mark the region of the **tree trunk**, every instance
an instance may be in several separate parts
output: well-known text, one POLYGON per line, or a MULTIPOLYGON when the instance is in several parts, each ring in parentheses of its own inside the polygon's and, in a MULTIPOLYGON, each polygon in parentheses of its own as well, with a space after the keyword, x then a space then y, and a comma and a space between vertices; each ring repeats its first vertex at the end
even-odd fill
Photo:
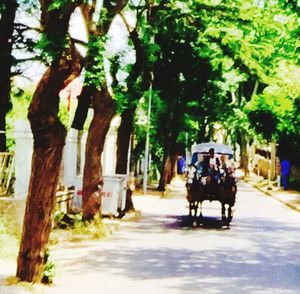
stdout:
POLYGON ((43 274, 44 266, 44 261, 52 222, 51 215, 54 207, 56 191, 58 183, 63 148, 65 140, 66 130, 59 120, 57 115, 58 111, 59 93, 66 83, 66 81, 71 81, 70 76, 74 76, 79 75, 81 69, 74 50, 72 57, 51 66, 44 75, 38 85, 33 97, 29 110, 28 117, 30 121, 34 139, 34 145, 31 175, 28 194, 21 242, 18 258, 17 277, 23 281, 34 282, 40 282, 43 274))
POLYGON ((91 103, 91 97, 90 88, 88 87, 83 87, 81 94, 78 97, 78 104, 75 113, 73 121, 71 127, 80 131, 81 130, 83 130, 84 124, 86 120, 88 113, 89 108, 91 103))
POLYGON ((177 161, 177 156, 175 152, 172 152, 171 156, 170 154, 171 164, 171 172, 168 179, 167 184, 170 184, 172 180, 176 175, 177 171, 176 167, 177 161))
MULTIPOLYGON (((20 280, 30 282, 41 282, 47 255, 46 253, 52 221, 51 217, 54 206, 58 182, 63 148, 66 134, 66 130, 59 120, 58 116, 59 104, 59 92, 73 79, 78 76, 81 70, 81 60, 74 46, 71 46, 69 50, 57 51, 56 57, 49 68, 41 79, 33 96, 28 115, 34 139, 34 145, 31 175, 25 213, 21 242, 17 262, 17 276, 20 280)), ((44 28, 44 32, 50 36, 59 29, 59 41, 63 41, 68 29, 68 25, 71 14, 75 7, 72 3, 62 11, 47 14, 50 3, 45 1, 42 7, 42 17, 41 22, 44 28)))
POLYGON ((241 131, 238 131, 238 142, 240 146, 240 155, 241 157, 240 168, 243 169, 245 177, 249 175, 248 162, 247 145, 247 141, 245 132, 241 131))
POLYGON ((122 113, 121 118, 121 123, 118 129, 117 142, 117 156, 116 173, 119 174, 127 174, 128 160, 128 153, 130 144, 130 140, 133 129, 133 124, 135 108, 129 108, 131 109, 127 109, 122 113))
POLYGON ((0 19, 0 62, 1 66, 0 75, 0 106, 1 104, 0 113, 0 152, 4 152, 7 148, 6 143, 6 122, 5 117, 10 108, 10 102, 11 80, 11 68, 13 60, 11 53, 12 53, 14 22, 16 12, 18 5, 16 0, 3 0, 2 2, 3 8, 0 19))
POLYGON ((158 188, 158 191, 165 191, 166 186, 168 182, 168 178, 169 180, 171 177, 172 170, 171 165, 172 167, 171 161, 171 157, 169 153, 165 151, 164 157, 161 170, 161 175, 158 188))
POLYGON ((110 126, 110 123, 115 113, 115 104, 106 87, 102 87, 102 91, 94 90, 93 93, 93 101, 94 115, 89 130, 87 141, 85 162, 83 180, 83 220, 92 220, 100 211, 101 201, 100 192, 103 185, 103 181, 101 160, 101 156, 104 148, 105 138, 110 126))
POLYGON ((171 118, 168 122, 167 129, 170 130, 166 134, 164 138, 164 157, 162 166, 161 171, 161 177, 159 182, 158 191, 164 191, 166 184, 170 183, 174 175, 176 160, 176 143, 179 133, 180 128, 179 127, 184 112, 178 111, 183 109, 177 105, 173 114, 171 109, 169 109, 171 118))
MULTIPOLYGON (((6 127, 6 110, 5 112, 3 107, 3 110, 1 107, 0 114, 0 152, 5 152, 7 148, 6 145, 6 133, 5 135, 6 127)), ((1 104, 2 106, 2 103, 1 104)))
MULTIPOLYGON (((20 249, 18 259, 17 277, 22 281, 35 282, 41 282, 43 275, 48 241, 52 222, 51 215, 54 207, 56 191, 58 182, 60 165, 62 156, 62 151, 66 133, 64 128, 57 118, 45 117, 36 118, 41 123, 45 120, 51 121, 51 125, 48 125, 49 129, 43 138, 47 137, 48 144, 41 144, 40 139, 37 145, 35 142, 30 183, 26 207, 25 216, 20 249)), ((36 132, 35 136, 39 135, 36 132)))
MULTIPOLYGON (((135 108, 129 108, 124 111, 121 116, 121 123, 118 129, 117 142, 117 155, 116 170, 116 174, 127 174, 128 160, 128 155, 130 143, 131 136, 133 131, 133 124, 135 108)), ((134 206, 132 196, 133 191, 127 186, 125 212, 134 211, 134 206)))

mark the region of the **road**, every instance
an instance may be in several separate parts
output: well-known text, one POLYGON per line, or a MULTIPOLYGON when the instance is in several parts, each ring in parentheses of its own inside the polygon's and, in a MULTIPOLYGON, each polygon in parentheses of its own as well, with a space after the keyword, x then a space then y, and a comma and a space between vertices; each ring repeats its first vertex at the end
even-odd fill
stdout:
MULTIPOLYGON (((57 265, 57 275, 54 287, 40 287, 36 293, 152 293, 158 294, 173 293, 285 293, 300 293, 300 259, 299 242, 300 215, 272 198, 264 195, 247 184, 240 181, 233 220, 229 229, 219 226, 217 220, 220 216, 220 204, 211 202, 204 205, 204 214, 209 218, 205 227, 189 226, 187 220, 187 207, 183 189, 179 188, 163 198, 156 196, 134 196, 135 208, 141 211, 141 216, 134 220, 121 220, 120 229, 106 240, 71 244, 61 244, 51 251, 57 265)), ((4 293, 20 293, 10 292, 8 287, 4 293)))

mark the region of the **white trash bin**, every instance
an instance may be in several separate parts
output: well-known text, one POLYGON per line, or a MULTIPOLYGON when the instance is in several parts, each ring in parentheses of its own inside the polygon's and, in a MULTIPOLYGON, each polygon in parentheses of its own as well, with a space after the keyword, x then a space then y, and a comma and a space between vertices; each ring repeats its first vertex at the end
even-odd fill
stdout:
POLYGON ((103 177, 104 185, 102 191, 102 215, 110 215, 117 216, 119 212, 123 211, 125 209, 126 199, 127 175, 113 174, 115 175, 107 175, 103 177))
MULTIPOLYGON (((107 175, 103 176, 103 180, 104 184, 101 193, 101 211, 102 215, 118 216, 119 212, 123 211, 125 209, 126 201, 127 175, 115 174, 113 175, 107 175)), ((82 181, 83 179, 81 175, 76 177, 73 203, 72 208, 77 211, 82 211, 82 181)))

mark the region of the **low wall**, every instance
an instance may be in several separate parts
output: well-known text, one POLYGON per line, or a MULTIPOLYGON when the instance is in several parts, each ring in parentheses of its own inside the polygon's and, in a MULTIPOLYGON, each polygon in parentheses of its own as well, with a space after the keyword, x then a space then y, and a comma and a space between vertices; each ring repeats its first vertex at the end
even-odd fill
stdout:
POLYGON ((0 200, 0 219, 4 224, 10 234, 20 237, 22 231, 22 227, 25 208, 25 199, 17 199, 9 197, 1 197, 0 200))
POLYGON ((271 161, 262 156, 256 154, 253 159, 252 162, 252 168, 254 173, 265 178, 268 178, 268 172, 271 165, 271 161))
MULTIPOLYGON (((260 155, 255 155, 251 163, 253 172, 256 174, 265 178, 268 178, 268 170, 271 163, 270 160, 269 160, 264 157, 260 155)), ((300 181, 300 167, 299 167, 292 165, 291 170, 291 177, 300 181)), ((280 163, 278 158, 276 158, 275 178, 278 175, 280 175, 280 163)))

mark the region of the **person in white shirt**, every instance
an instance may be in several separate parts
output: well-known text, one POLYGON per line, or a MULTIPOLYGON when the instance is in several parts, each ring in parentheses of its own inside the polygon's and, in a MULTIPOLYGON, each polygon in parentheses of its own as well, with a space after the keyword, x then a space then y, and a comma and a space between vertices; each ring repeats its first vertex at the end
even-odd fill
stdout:
POLYGON ((209 156, 207 156, 204 158, 203 165, 203 175, 208 175, 212 172, 215 171, 219 172, 220 163, 219 158, 216 157, 214 153, 214 149, 212 148, 210 148, 209 151, 209 156))

